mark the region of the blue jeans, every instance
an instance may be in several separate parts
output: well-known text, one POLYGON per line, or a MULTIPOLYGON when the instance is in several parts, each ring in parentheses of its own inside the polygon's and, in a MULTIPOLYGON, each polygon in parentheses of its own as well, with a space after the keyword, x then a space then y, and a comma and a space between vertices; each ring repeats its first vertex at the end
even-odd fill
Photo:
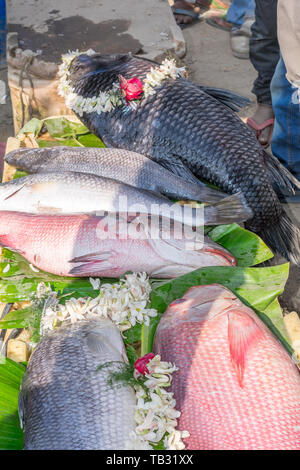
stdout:
POLYGON ((244 17, 250 16, 253 17, 255 16, 255 0, 233 0, 229 8, 226 16, 226 20, 229 22, 239 26, 243 26, 242 25, 244 21, 244 17))
POLYGON ((5 58, 6 54, 6 49, 5 51, 6 43, 6 4, 5 0, 0 0, 0 63, 5 58))
POLYGON ((286 78, 286 68, 281 57, 275 70, 271 85, 272 104, 275 116, 275 121, 271 144, 272 152, 291 172, 295 176, 300 180, 300 102, 298 97, 297 88, 293 87, 286 78))

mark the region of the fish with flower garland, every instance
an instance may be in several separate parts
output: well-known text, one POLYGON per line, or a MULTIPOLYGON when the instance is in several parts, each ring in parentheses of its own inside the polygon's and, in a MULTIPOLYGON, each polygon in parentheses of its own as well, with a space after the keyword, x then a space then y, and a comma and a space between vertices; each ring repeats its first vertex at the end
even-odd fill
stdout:
POLYGON ((161 65, 127 54, 102 55, 89 51, 83 54, 75 53, 64 57, 60 72, 61 80, 59 90, 68 105, 81 119, 88 128, 103 140, 108 147, 122 148, 144 154, 182 177, 186 167, 196 176, 216 185, 229 194, 242 192, 252 212, 245 227, 259 234, 268 245, 296 264, 300 262, 300 231, 285 212, 279 200, 282 191, 291 193, 300 188, 300 182, 274 157, 261 148, 254 135, 233 111, 246 104, 244 99, 230 92, 199 86, 186 79, 184 70, 177 67, 173 60, 165 60, 161 65), (126 89, 131 89, 128 82, 134 79, 133 86, 139 94, 129 92, 126 101, 126 89), (138 80, 143 83, 143 95, 140 89, 138 80), (122 75, 122 87, 128 87, 121 90, 119 79, 122 75), (127 105, 133 103, 133 107, 127 105))
POLYGON ((118 284, 100 284, 97 279, 90 279, 94 289, 100 289, 98 298, 70 299, 61 305, 55 292, 42 283, 38 285, 36 301, 44 301, 41 323, 41 340, 34 350, 22 383, 19 400, 19 413, 24 433, 24 448, 29 450, 78 449, 109 449, 114 450, 135 449, 151 449, 159 443, 169 450, 184 449, 182 439, 190 434, 176 430, 179 413, 175 408, 176 403, 172 393, 165 390, 171 385, 172 375, 177 369, 173 364, 161 361, 160 357, 150 354, 136 360, 134 367, 129 365, 121 333, 138 322, 146 322, 149 317, 158 313, 146 307, 151 289, 146 273, 127 274, 118 284))

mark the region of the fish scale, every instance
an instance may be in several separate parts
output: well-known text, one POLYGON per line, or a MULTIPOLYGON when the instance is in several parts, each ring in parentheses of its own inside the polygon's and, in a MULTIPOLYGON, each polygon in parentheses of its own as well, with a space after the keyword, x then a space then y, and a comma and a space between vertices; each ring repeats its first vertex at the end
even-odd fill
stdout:
POLYGON ((194 175, 187 170, 187 174, 182 178, 169 171, 143 155, 121 149, 101 148, 59 147, 52 148, 18 149, 7 154, 5 160, 9 164, 30 173, 71 172, 87 173, 116 180, 141 189, 145 189, 168 196, 174 199, 187 199, 205 202, 214 202, 219 201, 227 196, 223 192, 207 187, 196 179, 194 175))
MULTIPOLYGON (((292 190, 293 186, 300 188, 300 183, 281 165, 277 159, 263 150, 251 130, 222 101, 212 89, 201 87, 184 78, 178 78, 174 80, 167 80, 155 89, 155 94, 140 102, 136 110, 117 108, 108 113, 84 113, 81 119, 89 129, 101 138, 106 145, 135 151, 146 155, 169 169, 173 166, 174 156, 181 160, 196 176, 203 178, 231 194, 242 192, 253 213, 253 217, 247 221, 247 227, 260 234, 270 246, 295 263, 300 263, 300 232, 284 211, 278 198, 280 190, 292 190)), ((126 79, 136 77, 144 81, 145 74, 154 64, 139 58, 126 55, 101 55, 87 56, 83 54, 75 58, 70 65, 70 80, 77 93, 85 97, 96 96, 101 91, 108 91, 121 73, 126 79)))
POLYGON ((190 431, 190 437, 185 440, 187 449, 211 450, 277 450, 300 450, 300 377, 296 367, 283 347, 251 309, 243 305, 230 291, 219 285, 209 285, 190 288, 180 300, 174 301, 168 308, 157 327, 154 346, 154 353, 161 354, 162 360, 174 362, 180 370, 173 377, 171 390, 175 395, 177 409, 181 412, 178 429, 190 431))
MULTIPOLYGON (((176 277, 204 266, 231 266, 236 264, 234 257, 226 250, 212 241, 208 237, 204 237, 203 246, 192 249, 188 246, 191 242, 189 238, 176 239, 172 233, 159 232, 159 237, 151 239, 147 230, 139 229, 140 238, 128 232, 123 238, 112 228, 111 233, 106 219, 101 217, 84 215, 37 215, 14 212, 0 212, 0 245, 4 246, 20 253, 31 263, 39 269, 58 275, 87 277, 91 276, 112 277, 120 277, 129 271, 138 272, 146 272, 153 277, 166 278, 176 277)), ((129 221, 130 225, 132 231, 133 222, 129 221)), ((151 227, 155 227, 152 222, 151 227)))
POLYGON ((113 361, 124 362, 125 352, 123 341, 117 328, 107 318, 96 321, 81 322, 61 328, 44 337, 33 352, 21 386, 19 409, 25 433, 24 449, 87 449, 127 449, 130 432, 135 430, 134 414, 136 401, 134 391, 130 386, 110 387, 107 382, 110 372, 118 367, 112 364, 107 368, 97 371, 100 365, 113 361))

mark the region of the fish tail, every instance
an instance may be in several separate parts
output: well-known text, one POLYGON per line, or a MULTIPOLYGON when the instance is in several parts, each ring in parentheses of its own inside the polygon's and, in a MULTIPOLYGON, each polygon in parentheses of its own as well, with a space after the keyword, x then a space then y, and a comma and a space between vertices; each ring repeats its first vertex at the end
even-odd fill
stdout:
POLYGON ((300 266, 300 230, 293 222, 287 214, 283 211, 280 218, 278 223, 269 227, 266 227, 258 233, 268 246, 275 251, 279 253, 294 264, 300 266))
POLYGON ((233 195, 228 197, 227 197, 216 203, 210 206, 206 206, 204 209, 204 225, 211 225, 228 224, 236 222, 243 222, 251 218, 253 215, 252 211, 249 207, 242 193, 237 193, 233 195))
POLYGON ((297 178, 294 177, 287 168, 284 167, 276 157, 272 155, 265 151, 264 151, 264 160, 272 185, 274 189, 277 194, 281 194, 287 192, 293 194, 295 193, 295 189, 300 189, 300 183, 297 178))

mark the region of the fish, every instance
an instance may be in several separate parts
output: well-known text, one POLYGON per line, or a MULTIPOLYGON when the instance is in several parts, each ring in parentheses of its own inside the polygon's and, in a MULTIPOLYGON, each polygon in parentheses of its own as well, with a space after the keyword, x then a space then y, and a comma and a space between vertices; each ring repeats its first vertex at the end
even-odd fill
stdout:
POLYGON ((64 171, 86 173, 102 176, 120 181, 136 188, 149 190, 172 199, 183 200, 192 200, 204 202, 217 202, 227 196, 224 192, 206 186, 190 172, 187 168, 183 178, 174 174, 150 159, 140 154, 122 149, 106 148, 83 148, 59 146, 50 148, 38 148, 30 149, 22 148, 12 151, 6 155, 5 160, 8 164, 29 173, 59 172, 64 171))
POLYGON ((151 277, 162 278, 169 278, 176 277, 201 267, 208 266, 229 266, 236 265, 236 259, 226 250, 206 237, 201 244, 189 237, 176 238, 164 229, 151 237, 147 223, 138 218, 132 221, 125 219, 122 226, 122 218, 115 228, 106 217, 99 217, 92 215, 38 215, 5 211, 0 213, 0 245, 19 253, 36 268, 56 275, 74 277, 106 277, 119 278, 127 272, 147 272, 151 277))
POLYGON ((24 429, 24 450, 121 450, 128 449, 129 434, 135 431, 135 412, 136 398, 133 388, 126 385, 110 387, 108 383, 110 372, 119 369, 118 365, 128 363, 125 347, 118 328, 108 319, 102 318, 98 320, 81 321, 58 329, 44 336, 35 348, 22 381, 19 399, 19 413, 21 424, 24 429), (104 364, 108 365, 100 369, 104 364))
POLYGON ((158 214, 181 223, 197 227, 202 224, 213 225, 244 221, 250 212, 243 200, 243 196, 235 195, 226 198, 210 206, 195 208, 174 203, 165 197, 142 189, 135 188, 129 185, 112 179, 85 173, 71 172, 59 172, 57 173, 38 173, 22 177, 0 185, 0 211, 15 211, 39 214, 70 214, 112 212, 124 212, 150 214, 158 214))
POLYGON ((162 317, 156 331, 154 343, 154 354, 160 354, 163 361, 172 361, 180 370, 173 375, 171 390, 176 401, 176 407, 181 413, 178 430, 189 430, 190 437, 184 440, 187 449, 212 450, 300 450, 300 376, 296 366, 287 352, 251 308, 244 305, 229 289, 217 284, 190 287, 181 299, 173 300, 162 317))
MULTIPOLYGON (((288 216, 279 200, 283 193, 293 193, 296 188, 300 189, 300 183, 277 159, 262 148, 253 133, 232 110, 239 101, 235 94, 199 85, 184 77, 165 80, 154 89, 154 93, 142 100, 134 108, 129 106, 117 106, 109 112, 84 112, 80 117, 81 121, 109 147, 121 148, 140 153, 180 175, 182 167, 187 167, 194 175, 215 185, 227 193, 233 194, 241 191, 253 213, 246 223, 246 228, 258 234, 268 246, 296 264, 300 264, 300 230, 288 216)), ((68 67, 68 81, 75 94, 85 97, 96 97, 101 92, 106 92, 112 89, 114 84, 119 82, 121 76, 126 79, 137 78, 144 83, 147 75, 157 64, 142 58, 128 54, 116 54, 108 55, 95 53, 90 55, 80 54, 71 61, 68 67)))

